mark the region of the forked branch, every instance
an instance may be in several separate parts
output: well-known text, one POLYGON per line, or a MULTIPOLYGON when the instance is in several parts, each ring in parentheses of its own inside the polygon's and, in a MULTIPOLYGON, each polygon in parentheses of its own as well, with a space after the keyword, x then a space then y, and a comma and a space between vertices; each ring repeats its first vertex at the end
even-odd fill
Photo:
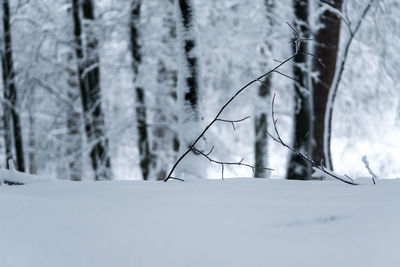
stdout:
POLYGON ((357 183, 353 182, 351 178, 347 176, 346 177, 350 179, 348 180, 344 179, 330 170, 315 162, 308 156, 303 153, 297 148, 292 147, 283 141, 283 140, 280 135, 279 131, 277 127, 277 119, 275 116, 274 108, 276 93, 273 95, 272 102, 272 117, 275 134, 276 136, 272 135, 268 130, 265 130, 268 135, 275 141, 279 143, 283 146, 295 153, 299 156, 304 160, 310 163, 314 168, 319 170, 328 176, 329 176, 342 182, 352 185, 358 185, 357 183))
POLYGON ((251 117, 249 116, 245 116, 247 117, 237 120, 233 120, 221 119, 217 119, 217 121, 225 122, 230 123, 231 123, 231 124, 233 128, 233 130, 237 131, 236 130, 235 123, 243 122, 245 120, 251 117))
POLYGON ((199 141, 206 133, 215 122, 220 121, 226 122, 226 120, 222 120, 219 118, 222 113, 231 102, 247 88, 253 84, 261 81, 265 77, 270 75, 275 72, 279 69, 284 65, 292 60, 296 57, 297 53, 296 53, 281 62, 271 70, 265 73, 259 77, 251 81, 237 91, 220 109, 217 114, 214 118, 205 128, 200 134, 187 149, 177 160, 170 171, 167 176, 164 180, 164 182, 168 181, 171 177, 174 171, 179 164, 183 159, 188 154, 192 151, 194 151, 195 146, 199 141))
MULTIPOLYGON (((256 167, 254 166, 243 162, 244 160, 244 158, 237 162, 229 162, 219 161, 212 158, 210 156, 214 148, 214 145, 208 153, 206 153, 195 148, 193 148, 193 151, 201 155, 213 163, 218 164, 221 166, 221 176, 223 180, 224 178, 224 169, 225 165, 229 165, 244 166, 252 169, 253 173, 255 172, 256 167)), ((261 167, 260 169, 273 171, 272 170, 274 169, 261 167)))

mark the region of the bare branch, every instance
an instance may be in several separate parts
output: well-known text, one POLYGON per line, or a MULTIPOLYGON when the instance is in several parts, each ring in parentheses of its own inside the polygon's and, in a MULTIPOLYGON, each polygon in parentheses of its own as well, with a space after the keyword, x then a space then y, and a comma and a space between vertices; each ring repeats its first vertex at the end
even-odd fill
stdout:
MULTIPOLYGON (((227 106, 231 104, 234 99, 251 85, 257 82, 261 82, 263 85, 262 79, 270 75, 275 72, 289 78, 294 79, 289 76, 282 73, 279 70, 282 66, 293 60, 297 55, 303 53, 309 56, 316 57, 310 53, 301 52, 296 48, 295 53, 284 60, 279 62, 274 68, 255 79, 249 82, 237 91, 220 109, 214 118, 204 129, 200 134, 187 149, 176 161, 167 176, 164 180, 164 182, 168 181, 171 177, 173 173, 176 168, 186 155, 190 153, 191 151, 196 152, 195 146, 199 141, 216 121, 221 121, 230 122, 235 130, 234 122, 236 121, 231 121, 219 119, 220 116, 227 106)), ((299 44, 304 40, 309 40, 300 38, 298 32, 288 23, 287 23, 294 32, 296 47, 301 45, 299 44)), ((222 170, 222 176, 224 169, 224 165, 229 165, 229 164, 221 162, 222 170)), ((319 63, 324 66, 321 59, 317 58, 319 63)), ((202 152, 205 156, 209 157, 210 156, 202 152)), ((254 173, 254 167, 250 165, 247 167, 251 166, 254 173)), ((238 165, 244 165, 243 163, 238 165)))
POLYGON ((320 58, 308 52, 300 52, 300 54, 302 54, 307 55, 311 57, 319 63, 322 67, 326 69, 327 68, 326 66, 323 62, 322 58, 320 58))
POLYGON ((290 76, 286 74, 276 70, 277 71, 273 71, 276 73, 292 80, 296 82, 301 82, 297 79, 295 79, 295 78, 290 76))
POLYGON ((294 148, 285 143, 282 139, 279 133, 279 131, 277 127, 277 120, 275 117, 274 107, 276 94, 275 92, 272 99, 272 117, 274 129, 276 136, 273 135, 266 130, 266 133, 275 141, 279 143, 283 146, 287 148, 298 155, 299 156, 304 160, 308 162, 315 168, 323 172, 329 176, 333 178, 348 184, 353 185, 358 185, 355 182, 346 180, 333 173, 333 172, 324 168, 322 164, 318 165, 311 159, 306 155, 301 152, 300 152, 298 148, 294 148))
POLYGON ((170 179, 177 180, 183 182, 184 182, 184 180, 180 178, 172 177, 171 175, 170 179))
POLYGON ((187 149, 177 160, 174 164, 172 168, 165 179, 164 178, 164 182, 168 181, 171 177, 173 173, 176 168, 186 155, 192 151, 195 146, 199 141, 216 121, 218 121, 221 114, 232 101, 247 88, 251 85, 257 82, 258 82, 265 77, 270 75, 274 72, 279 69, 284 65, 294 59, 297 54, 298 53, 296 53, 281 62, 272 69, 255 79, 249 82, 244 86, 237 91, 220 109, 217 114, 214 118, 205 128, 200 134, 187 149))
POLYGON ((288 26, 292 29, 293 32, 295 37, 297 38, 295 39, 299 39, 299 34, 298 33, 294 28, 289 22, 286 22, 288 26))

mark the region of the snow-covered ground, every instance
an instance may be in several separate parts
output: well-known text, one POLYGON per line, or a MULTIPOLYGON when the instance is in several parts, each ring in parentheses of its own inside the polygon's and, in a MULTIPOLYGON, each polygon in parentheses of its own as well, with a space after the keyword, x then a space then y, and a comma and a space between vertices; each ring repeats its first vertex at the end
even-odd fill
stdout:
POLYGON ((370 180, 360 181, 365 185, 351 186, 335 181, 298 181, 255 179, 228 179, 223 181, 217 180, 204 180, 192 182, 145 182, 137 181, 81 182, 53 181, 20 186, 0 186, 0 266, 37 267, 196 267, 267 267, 295 266, 352 267, 400 267, 400 180, 380 180, 375 187, 370 180))

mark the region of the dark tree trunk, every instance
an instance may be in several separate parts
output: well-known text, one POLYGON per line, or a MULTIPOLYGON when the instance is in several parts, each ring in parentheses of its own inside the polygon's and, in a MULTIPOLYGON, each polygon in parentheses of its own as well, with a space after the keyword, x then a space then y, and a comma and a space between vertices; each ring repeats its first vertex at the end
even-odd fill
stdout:
MULTIPOLYGON (((199 99, 198 90, 198 61, 197 57, 192 55, 193 51, 197 45, 197 41, 192 38, 188 37, 184 38, 182 35, 183 43, 185 64, 186 64, 188 69, 186 77, 184 82, 187 89, 184 93, 184 100, 187 105, 191 107, 192 110, 198 110, 198 97, 199 99)), ((182 18, 181 17, 183 31, 189 35, 193 34, 193 8, 194 3, 190 0, 179 0, 179 7, 182 18)))
MULTIPOLYGON (((313 101, 314 117, 313 136, 314 140, 313 145, 313 160, 317 163, 321 163, 327 167, 331 166, 330 158, 326 157, 325 123, 329 92, 334 78, 336 67, 339 42, 340 28, 340 18, 329 9, 321 14, 320 19, 321 27, 315 36, 315 42, 314 55, 322 60, 323 65, 314 60, 313 63, 313 70, 319 73, 319 80, 313 80, 313 101)), ((321 0, 321 2, 341 11, 342 0, 334 0, 330 1, 326 0, 321 0)))
POLYGON ((85 123, 85 129, 90 148, 90 156, 96 180, 108 180, 112 179, 111 166, 111 162, 109 154, 108 141, 105 130, 105 120, 101 104, 100 72, 99 67, 98 42, 90 24, 94 19, 94 8, 92 0, 82 0, 82 12, 85 25, 85 32, 86 38, 85 53, 83 52, 82 41, 82 29, 80 15, 80 8, 78 0, 73 0, 73 15, 74 27, 75 47, 78 64, 78 72, 85 123))
POLYGON ((12 146, 13 144, 12 140, 11 115, 11 109, 8 101, 9 89, 6 85, 7 81, 7 76, 4 69, 5 69, 5 62, 3 52, 1 56, 2 66, 2 73, 4 86, 3 95, 4 100, 3 105, 3 115, 4 137, 5 151, 6 159, 5 164, 6 168, 9 168, 9 159, 14 160, 13 154, 13 150, 12 146))
MULTIPOLYGON (((312 116, 311 101, 311 92, 308 83, 308 73, 301 68, 307 65, 307 56, 300 52, 294 59, 293 73, 294 77, 297 81, 294 84, 294 102, 295 106, 294 110, 293 131, 293 146, 299 149, 299 151, 306 155, 311 156, 312 152, 311 139, 312 141, 312 127, 311 120, 312 116)), ((287 179, 292 179, 305 180, 310 179, 311 173, 311 167, 310 163, 301 158, 297 153, 291 152, 288 166, 287 179)), ((308 16, 308 0, 293 0, 295 17, 294 26, 300 37, 300 38, 309 39, 308 16)), ((302 52, 307 52, 307 42, 305 41, 299 42, 297 48, 295 40, 293 40, 293 52, 295 53, 298 48, 302 52)))
MULTIPOLYGON (((10 158, 16 161, 16 165, 17 170, 24 172, 25 168, 23 146, 22 131, 19 114, 17 111, 17 90, 15 84, 15 75, 13 62, 12 47, 9 4, 8 0, 3 0, 3 24, 4 44, 4 48, 2 60, 4 91, 4 98, 6 103, 4 103, 4 120, 5 132, 6 154, 8 159, 10 158), (15 152, 16 155, 15 160, 12 155, 12 134, 14 138, 15 152), (12 130, 10 129, 12 124, 12 130)), ((7 167, 8 165, 8 160, 7 161, 7 167)))
POLYGON ((140 35, 139 30, 140 20, 141 0, 132 0, 131 4, 130 23, 130 46, 132 57, 132 65, 134 76, 134 80, 136 103, 136 115, 138 139, 138 147, 140 160, 140 164, 143 180, 148 180, 149 178, 150 165, 152 161, 152 157, 149 146, 149 138, 147 126, 147 113, 145 92, 142 85, 137 85, 140 65, 142 61, 141 48, 139 42, 140 35))
MULTIPOLYGON (((268 140, 265 133, 265 130, 268 129, 268 119, 267 108, 270 101, 271 81, 271 76, 267 76, 262 83, 259 88, 258 93, 258 100, 257 98, 258 105, 256 105, 254 124, 255 134, 255 166, 254 177, 262 178, 267 177, 268 174, 266 169, 268 162, 268 140)), ((266 13, 266 17, 268 22, 266 29, 266 37, 270 38, 272 31, 274 23, 273 19, 274 19, 273 11, 274 7, 274 0, 264 0, 264 4, 266 13)), ((268 39, 265 42, 265 49, 268 49, 271 53, 272 49, 272 40, 268 39)), ((268 57, 263 49, 261 54, 265 57, 268 57)))

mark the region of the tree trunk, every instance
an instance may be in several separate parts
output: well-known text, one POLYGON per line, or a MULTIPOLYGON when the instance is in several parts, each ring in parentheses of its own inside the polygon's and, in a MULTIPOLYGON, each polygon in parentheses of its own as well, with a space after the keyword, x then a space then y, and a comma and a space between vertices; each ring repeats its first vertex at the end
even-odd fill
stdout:
MULTIPOLYGON (((313 80, 313 107, 314 111, 313 134, 314 141, 313 148, 313 159, 316 163, 320 163, 329 168, 331 167, 331 159, 327 155, 325 129, 325 116, 327 108, 329 92, 334 78, 336 68, 338 48, 339 44, 340 24, 341 22, 339 17, 329 9, 327 9, 321 14, 320 19, 321 28, 318 31, 315 36, 315 40, 314 55, 323 61, 321 65, 318 61, 313 60, 313 71, 319 73, 319 80, 313 80)), ((330 1, 326 0, 321 0, 321 2, 334 8, 341 12, 342 0, 334 0, 330 1)))
POLYGON ((145 92, 142 85, 138 84, 139 69, 142 61, 141 48, 139 43, 140 33, 139 35, 140 18, 141 0, 132 0, 131 4, 130 25, 130 47, 132 55, 132 65, 134 76, 134 80, 136 103, 136 116, 138 139, 138 145, 140 161, 140 165, 142 173, 143 180, 148 180, 149 178, 150 165, 152 161, 152 157, 149 146, 149 138, 147 126, 147 113, 145 92))
MULTIPOLYGON (((179 65, 181 66, 178 73, 178 94, 179 116, 179 128, 180 154, 184 152, 190 145, 201 130, 201 119, 199 105, 199 69, 196 26, 194 4, 193 0, 177 0, 176 6, 177 10, 178 42, 179 65)), ((200 156, 199 158, 192 151, 183 161, 179 167, 179 172, 188 177, 203 177, 205 167, 201 163, 200 156)), ((202 149, 200 146, 196 149, 202 149)))
POLYGON ((6 168, 9 168, 9 159, 14 160, 13 151, 12 145, 13 145, 12 139, 11 116, 11 109, 8 101, 9 89, 7 85, 7 75, 5 72, 5 58, 3 54, 4 53, 1 54, 3 81, 4 86, 3 93, 3 118, 4 134, 5 154, 6 158, 5 159, 5 164, 6 168))
MULTIPOLYGON (((267 138, 265 132, 268 126, 267 121, 268 121, 266 112, 261 110, 256 110, 255 121, 254 120, 255 126, 255 164, 254 177, 259 178, 266 178, 268 174, 265 169, 268 164, 268 146, 267 138)), ((270 75, 264 79, 263 84, 259 88, 258 97, 260 98, 256 101, 262 102, 260 104, 267 106, 270 95, 271 81, 270 75)))
POLYGON ((85 33, 86 37, 85 48, 85 53, 83 52, 82 41, 82 31, 78 0, 73 0, 73 13, 74 27, 75 47, 78 64, 78 72, 85 123, 85 129, 90 148, 90 156, 95 176, 95 180, 108 180, 112 179, 111 167, 111 163, 108 146, 108 139, 105 130, 105 120, 101 104, 100 72, 99 67, 98 42, 91 28, 90 22, 94 21, 94 8, 92 0, 82 0, 82 12, 85 23, 85 33))
MULTIPOLYGON (((307 55, 300 53, 294 59, 293 73, 296 80, 294 84, 294 102, 295 104, 293 126, 293 146, 299 149, 299 151, 306 155, 311 156, 312 152, 311 139, 312 141, 312 126, 311 122, 312 114, 311 103, 310 99, 311 95, 310 89, 308 85, 308 73, 301 68, 307 65, 307 55)), ((294 26, 300 38, 309 39, 308 7, 308 0, 293 0, 295 17, 294 26)), ((297 153, 291 152, 288 166, 287 179, 292 179, 305 180, 310 179, 311 173, 311 167, 310 163, 301 158, 297 153)), ((293 39, 293 52, 295 53, 298 48, 302 52, 307 52, 307 41, 300 42, 296 48, 296 43, 293 39)))
POLYGON ((33 87, 28 90, 30 90, 29 95, 30 93, 29 105, 28 110, 29 108, 29 139, 28 144, 29 150, 28 154, 29 160, 29 173, 32 174, 37 174, 36 153, 36 131, 35 126, 36 122, 35 117, 35 112, 34 108, 36 104, 35 93, 35 87, 33 87))
POLYGON ((4 115, 5 137, 6 151, 7 159, 11 158, 16 161, 16 169, 24 173, 25 169, 23 146, 22 131, 19 114, 17 111, 17 90, 15 84, 15 75, 13 62, 12 47, 9 4, 8 0, 3 0, 3 24, 4 44, 4 48, 2 60, 4 91, 4 115), (15 160, 12 155, 12 134, 14 138, 15 152, 15 160), (12 130, 10 129, 12 124, 12 130))
MULTIPOLYGON (((264 130, 268 129, 268 119, 267 108, 270 101, 271 81, 271 77, 270 75, 265 78, 263 82, 260 86, 258 91, 258 95, 255 113, 254 128, 255 126, 255 164, 254 177, 263 178, 268 177, 268 171, 264 169, 268 166, 268 146, 267 137, 264 130)), ((273 18, 274 0, 264 0, 264 5, 266 9, 266 17, 268 22, 266 35, 265 45, 265 49, 268 49, 270 53, 272 50, 272 41, 270 40, 273 26, 274 25, 273 18)), ((261 50, 263 57, 267 57, 267 53, 263 50, 261 50)))

